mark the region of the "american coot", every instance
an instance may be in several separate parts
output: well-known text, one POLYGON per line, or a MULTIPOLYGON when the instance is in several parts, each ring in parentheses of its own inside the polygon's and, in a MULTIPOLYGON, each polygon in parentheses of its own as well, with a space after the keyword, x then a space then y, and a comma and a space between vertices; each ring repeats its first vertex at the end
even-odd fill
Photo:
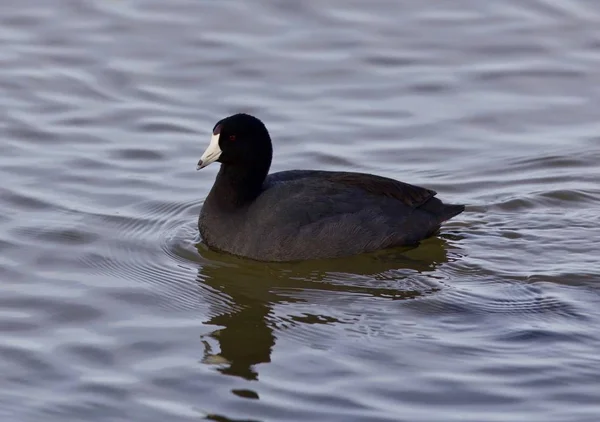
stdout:
POLYGON ((198 163, 197 170, 219 161, 221 166, 213 186, 201 210, 198 225, 202 238, 209 248, 260 261, 290 261, 347 256, 397 246, 413 245, 437 232, 443 222, 464 211, 464 205, 446 205, 436 198, 434 191, 387 178, 364 173, 305 170, 294 170, 268 174, 272 158, 272 146, 270 136, 264 124, 254 116, 241 113, 224 118, 214 126, 211 141, 198 163))

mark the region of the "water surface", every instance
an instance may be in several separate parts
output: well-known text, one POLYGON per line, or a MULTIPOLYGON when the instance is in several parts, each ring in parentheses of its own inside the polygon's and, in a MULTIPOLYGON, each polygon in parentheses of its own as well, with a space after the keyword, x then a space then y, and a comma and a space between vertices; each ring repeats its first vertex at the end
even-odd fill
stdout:
POLYGON ((41 2, 4 2, 0 8, 0 179, 0 419, 10 421, 402 421, 453 421, 594 422, 600 414, 600 263, 600 4, 582 0, 340 1, 273 1, 114 0, 41 2), (273 170, 308 168, 370 172, 435 189, 444 201, 468 204, 467 211, 444 226, 440 234, 415 248, 338 260, 288 264, 260 264, 215 253, 201 245, 196 226, 197 215, 216 175, 217 166, 194 172, 215 121, 238 110, 256 114, 266 122, 276 143, 273 170))

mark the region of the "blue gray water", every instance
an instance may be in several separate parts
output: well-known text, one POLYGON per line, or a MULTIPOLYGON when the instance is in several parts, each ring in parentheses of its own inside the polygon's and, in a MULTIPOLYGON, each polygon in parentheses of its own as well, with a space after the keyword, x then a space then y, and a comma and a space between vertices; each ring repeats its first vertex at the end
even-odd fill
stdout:
POLYGON ((78 0, 10 2, 0 4, 0 421, 219 421, 596 422, 600 416, 600 2, 589 0, 318 1, 78 0), (441 233, 415 249, 327 262, 263 265, 221 255, 200 246, 195 221, 218 167, 194 171, 216 121, 239 110, 256 114, 267 123, 275 143, 274 169, 311 168, 370 172, 435 189, 444 201, 469 204, 466 212, 445 225, 441 233))

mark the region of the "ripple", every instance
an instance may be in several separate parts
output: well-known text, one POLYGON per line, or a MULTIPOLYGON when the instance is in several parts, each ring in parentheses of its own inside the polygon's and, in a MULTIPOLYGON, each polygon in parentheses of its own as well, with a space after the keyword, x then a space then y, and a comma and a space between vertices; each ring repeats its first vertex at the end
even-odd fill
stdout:
POLYGON ((102 317, 102 312, 91 305, 70 301, 40 297, 32 297, 30 298, 22 297, 20 298, 4 298, 0 299, 0 304, 3 309, 14 309, 22 312, 26 311, 30 313, 32 319, 44 321, 47 323, 65 323, 75 321, 79 323, 88 323, 102 317))
POLYGON ((516 211, 540 209, 540 206, 551 207, 556 206, 581 208, 582 205, 593 204, 600 202, 600 192, 592 191, 588 192, 581 190, 558 189, 544 192, 533 193, 524 198, 512 198, 490 205, 494 208, 501 211, 516 211))
POLYGON ((525 168, 566 168, 570 169, 577 168, 594 166, 597 156, 593 151, 591 154, 587 154, 584 156, 575 157, 562 154, 560 155, 543 154, 536 157, 521 158, 512 160, 512 167, 525 168))
POLYGON ((558 68, 554 69, 542 68, 525 68, 520 67, 512 69, 508 67, 503 69, 491 69, 478 72, 477 78, 489 81, 499 81, 517 76, 517 77, 522 78, 529 77, 536 80, 546 78, 552 79, 571 78, 580 78, 586 75, 584 72, 571 69, 562 69, 558 68))
POLYGON ((453 289, 446 291, 444 295, 429 302, 423 309, 433 308, 438 312, 450 311, 455 314, 464 312, 471 315, 480 315, 488 318, 497 314, 521 318, 526 317, 531 321, 538 320, 546 322, 553 321, 563 321, 567 319, 581 320, 586 318, 577 307, 561 298, 547 292, 543 285, 533 284, 511 284, 504 285, 487 284, 485 289, 480 288, 476 291, 461 289, 453 289))
POLYGON ((586 192, 581 190, 572 190, 558 189, 540 194, 540 197, 547 200, 546 205, 559 204, 563 204, 566 202, 575 202, 579 203, 592 204, 600 202, 600 190, 590 192, 586 192))
POLYGON ((37 197, 21 192, 15 192, 5 189, 1 189, 1 194, 3 202, 3 206, 6 202, 12 209, 19 210, 44 210, 52 207, 53 205, 37 197))
POLYGON ((194 285, 197 270, 195 266, 184 267, 167 258, 176 256, 170 253, 165 240, 173 228, 178 227, 183 221, 184 215, 189 213, 192 203, 177 203, 156 200, 135 204, 132 208, 136 215, 100 215, 96 217, 103 222, 105 229, 115 233, 120 233, 121 241, 117 244, 110 243, 107 247, 102 248, 102 254, 95 251, 89 251, 82 254, 79 259, 82 265, 94 273, 108 275, 130 281, 139 281, 152 290, 148 292, 120 288, 106 293, 111 297, 142 308, 151 304, 182 310, 198 308, 198 302, 194 285))
MULTIPOLYGON (((4 362, 10 362, 13 367, 20 368, 27 368, 28 371, 32 371, 36 373, 38 377, 42 378, 46 381, 59 381, 63 379, 63 375, 56 366, 48 362, 43 355, 36 351, 26 347, 22 347, 14 345, 13 346, 2 344, 0 347, 0 354, 4 362)), ((25 384, 30 384, 35 381, 27 378, 18 379, 18 381, 25 384)))
POLYGON ((70 159, 66 162, 66 166, 70 168, 77 169, 84 169, 88 171, 100 172, 107 171, 112 167, 110 163, 105 160, 98 159, 97 157, 78 157, 70 159))
POLYGON ((161 121, 157 119, 143 119, 137 122, 137 126, 141 132, 160 133, 164 133, 168 134, 172 136, 177 133, 182 134, 189 134, 196 135, 197 131, 192 128, 186 127, 187 122, 180 122, 176 123, 172 121, 161 121))
POLYGON ((88 245, 93 243, 99 239, 100 235, 84 229, 52 228, 26 227, 18 227, 13 231, 15 236, 19 238, 23 237, 32 240, 45 242, 53 244, 77 246, 88 245))
POLYGON ((156 161, 161 160, 164 158, 163 154, 157 151, 153 150, 137 148, 136 149, 124 148, 125 149, 111 150, 111 157, 117 159, 143 161, 156 161))
POLYGON ((113 248, 101 255, 93 253, 84 254, 79 261, 93 273, 107 275, 124 280, 142 282, 146 288, 152 288, 154 292, 146 293, 137 289, 129 293, 122 287, 109 294, 114 298, 143 307, 150 304, 157 304, 175 309, 196 309, 198 305, 195 288, 189 283, 194 280, 195 272, 177 266, 171 265, 161 259, 162 255, 157 254, 153 248, 129 247, 122 246, 113 248))

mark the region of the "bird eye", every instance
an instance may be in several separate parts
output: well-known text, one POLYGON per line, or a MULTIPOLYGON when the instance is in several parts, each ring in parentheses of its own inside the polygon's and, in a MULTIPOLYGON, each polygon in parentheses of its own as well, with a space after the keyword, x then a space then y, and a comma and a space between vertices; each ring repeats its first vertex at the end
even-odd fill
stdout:
POLYGON ((236 136, 234 135, 230 135, 229 138, 230 141, 234 141, 236 140, 236 136))

